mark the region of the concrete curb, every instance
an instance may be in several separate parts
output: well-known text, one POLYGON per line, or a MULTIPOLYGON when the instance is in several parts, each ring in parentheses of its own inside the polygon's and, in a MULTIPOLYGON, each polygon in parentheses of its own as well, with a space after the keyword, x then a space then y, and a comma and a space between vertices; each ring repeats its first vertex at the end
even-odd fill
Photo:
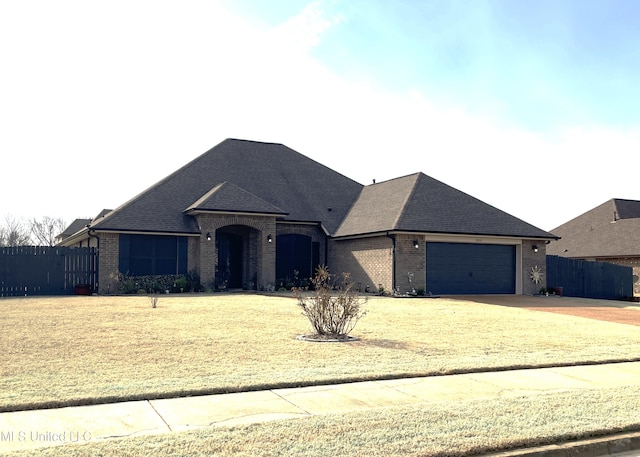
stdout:
POLYGON ((640 432, 630 432, 601 437, 558 444, 519 449, 482 455, 482 457, 594 457, 617 456, 636 457, 640 456, 640 432))

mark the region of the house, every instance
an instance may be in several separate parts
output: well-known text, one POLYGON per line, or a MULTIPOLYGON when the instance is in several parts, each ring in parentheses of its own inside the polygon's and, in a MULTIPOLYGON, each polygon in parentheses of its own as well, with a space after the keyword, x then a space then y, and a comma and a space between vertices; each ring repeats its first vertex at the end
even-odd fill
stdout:
POLYGON ((281 144, 227 139, 114 210, 103 215, 59 243, 66 246, 97 246, 99 251, 99 291, 106 294, 114 290, 114 273, 133 275, 198 273, 203 284, 214 287, 270 290, 290 281, 311 277, 317 264, 326 264, 333 273, 348 272, 361 290, 409 291, 423 289, 434 294, 487 293, 531 294, 544 285, 530 279, 532 268, 545 270, 545 244, 557 237, 421 173, 364 186, 281 144))
POLYGON ((61 242, 77 232, 82 230, 91 223, 92 219, 80 218, 76 219, 70 224, 66 227, 64 231, 55 237, 55 243, 60 244, 61 242))
POLYGON ((637 279, 640 275, 640 201, 620 199, 612 199, 565 223, 553 230, 553 233, 559 235, 561 239, 553 241, 547 248, 547 254, 576 259, 603 261, 633 268, 634 295, 640 295, 640 283, 637 279))
MULTIPOLYGON (((56 236, 55 241, 56 244, 60 244, 63 240, 78 232, 82 230, 86 227, 91 223, 93 219, 82 218, 78 218, 68 225, 63 232, 56 236)), ((103 217, 107 213, 111 211, 110 209, 103 209, 96 217, 96 219, 103 217)))

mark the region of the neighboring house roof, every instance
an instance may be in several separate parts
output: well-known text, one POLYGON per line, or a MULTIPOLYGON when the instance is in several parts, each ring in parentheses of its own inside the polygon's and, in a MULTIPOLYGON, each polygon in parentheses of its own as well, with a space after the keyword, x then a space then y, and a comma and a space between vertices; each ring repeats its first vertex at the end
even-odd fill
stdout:
POLYGON ((111 209, 104 209, 91 221, 96 221, 96 220, 105 216, 113 210, 111 209))
POLYGON ((287 212, 285 220, 321 222, 329 233, 333 233, 359 194, 362 185, 281 144, 227 139, 113 211, 91 226, 97 230, 199 233, 195 218, 188 216, 184 211, 192 206, 218 185, 227 182, 247 193, 257 196, 266 204, 276 208, 278 213, 287 212))
POLYGON ((265 201, 259 197, 236 186, 227 182, 225 182, 216 186, 195 202, 190 207, 185 210, 186 213, 201 212, 233 212, 287 215, 285 211, 265 201))
POLYGON ((552 230, 562 238, 547 245, 547 253, 564 257, 581 258, 610 257, 640 257, 640 201, 620 199, 612 199, 552 230))
POLYGON ((104 209, 93 219, 77 219, 67 226, 63 232, 56 237, 56 243, 60 243, 64 240, 80 232, 86 233, 87 229, 86 228, 93 222, 103 217, 107 214, 113 210, 109 209, 104 209))
POLYGON ((56 240, 62 240, 68 237, 85 228, 91 221, 91 219, 76 219, 65 228, 63 232, 56 236, 56 240))
POLYGON ((552 239, 556 238, 553 234, 546 232, 456 189, 422 173, 418 173, 367 186, 363 191, 334 236, 351 236, 361 234, 394 231, 486 235, 508 236, 532 238, 552 239))

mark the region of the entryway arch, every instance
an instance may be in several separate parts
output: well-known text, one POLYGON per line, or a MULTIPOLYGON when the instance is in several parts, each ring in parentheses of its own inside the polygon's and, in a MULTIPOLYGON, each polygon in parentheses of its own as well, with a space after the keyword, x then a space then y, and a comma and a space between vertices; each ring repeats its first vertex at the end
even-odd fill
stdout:
POLYGON ((257 257, 256 241, 260 231, 248 226, 240 225, 228 225, 217 229, 215 233, 216 250, 215 261, 215 278, 216 288, 221 290, 230 289, 256 289, 257 257))

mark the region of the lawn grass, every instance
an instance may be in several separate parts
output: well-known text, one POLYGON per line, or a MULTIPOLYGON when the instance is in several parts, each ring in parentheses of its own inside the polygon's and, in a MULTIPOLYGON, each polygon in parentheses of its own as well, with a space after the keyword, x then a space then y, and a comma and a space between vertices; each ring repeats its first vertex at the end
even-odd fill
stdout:
POLYGON ((311 331, 294 298, 253 294, 224 294, 204 295, 182 294, 161 297, 157 308, 152 308, 147 296, 97 297, 12 298, 0 300, 0 320, 3 324, 0 340, 3 362, 0 368, 0 407, 1 411, 192 394, 225 392, 320 383, 450 373, 532 366, 544 366, 640 359, 640 333, 638 327, 575 317, 450 299, 412 299, 372 298, 366 306, 369 311, 353 332, 361 341, 346 343, 312 343, 295 340, 297 335, 311 331))
POLYGON ((635 387, 558 392, 525 397, 425 403, 417 406, 382 408, 337 415, 327 415, 233 427, 215 427, 180 433, 154 435, 16 452, 16 457, 45 456, 51 457, 112 456, 137 457, 150 455, 159 456, 218 456, 222 457, 281 456, 314 457, 335 456, 367 457, 378 456, 461 456, 590 437, 605 433, 640 430, 640 411, 637 407, 639 395, 635 387))

